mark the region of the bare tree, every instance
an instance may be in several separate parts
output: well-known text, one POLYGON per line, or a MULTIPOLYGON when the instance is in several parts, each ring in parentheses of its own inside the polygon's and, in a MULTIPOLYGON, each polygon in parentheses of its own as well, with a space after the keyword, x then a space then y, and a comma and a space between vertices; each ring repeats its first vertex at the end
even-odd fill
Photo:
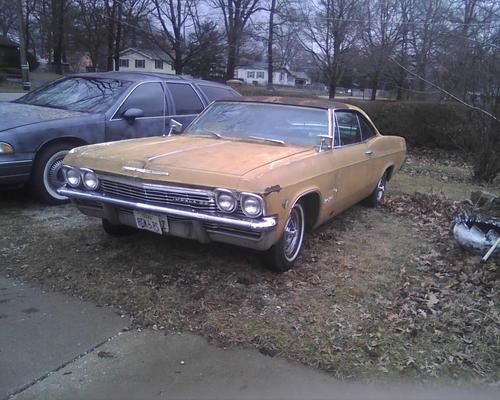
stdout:
POLYGON ((395 49, 399 41, 402 28, 398 0, 365 0, 363 5, 364 15, 366 22, 362 27, 361 31, 361 35, 364 53, 369 61, 367 64, 370 77, 371 89, 371 100, 375 100, 378 87, 382 76, 387 65, 390 61, 389 57, 392 56, 395 49))
MULTIPOLYGON (((422 0, 416 2, 413 14, 413 20, 412 28, 410 32, 410 40, 411 50, 414 54, 415 66, 415 70, 421 77, 426 78, 429 76, 429 70, 435 61, 443 39, 448 29, 445 23, 449 16, 449 4, 448 0, 422 0)), ((417 88, 420 93, 422 98, 425 98, 426 85, 424 80, 419 80, 417 88)))
POLYGON ((244 30, 250 19, 256 12, 263 10, 261 6, 262 0, 210 0, 210 4, 222 12, 227 42, 227 64, 226 79, 233 79, 236 66, 239 60, 241 44, 244 30))
POLYGON ((0 0, 0 30, 1 34, 5 37, 9 34, 16 30, 16 3, 11 0, 0 0))
POLYGON ((355 26, 354 22, 361 2, 360 0, 321 0, 317 5, 311 4, 303 10, 303 18, 305 22, 302 44, 323 71, 328 82, 330 99, 334 99, 337 86, 343 75, 345 64, 345 57, 347 52, 354 40, 355 26))

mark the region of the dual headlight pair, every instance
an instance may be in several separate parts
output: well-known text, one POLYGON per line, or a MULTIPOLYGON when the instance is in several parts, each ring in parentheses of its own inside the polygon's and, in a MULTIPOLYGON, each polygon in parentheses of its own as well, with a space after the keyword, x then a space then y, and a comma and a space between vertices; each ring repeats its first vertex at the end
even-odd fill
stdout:
POLYGON ((233 213, 238 207, 238 202, 240 203, 241 209, 245 215, 251 218, 255 218, 261 216, 264 212, 264 200, 260 196, 250 193, 238 193, 225 189, 215 189, 215 198, 217 206, 221 211, 228 213, 233 213))
POLYGON ((79 168, 67 166, 63 166, 63 172, 65 180, 70 187, 76 188, 82 185, 89 190, 96 190, 99 186, 99 180, 96 174, 92 170, 85 168, 79 168))

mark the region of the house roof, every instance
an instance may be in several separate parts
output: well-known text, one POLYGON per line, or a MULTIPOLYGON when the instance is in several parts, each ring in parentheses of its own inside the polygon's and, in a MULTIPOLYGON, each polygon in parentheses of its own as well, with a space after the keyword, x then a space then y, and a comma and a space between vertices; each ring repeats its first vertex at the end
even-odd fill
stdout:
POLYGON ((7 47, 18 48, 19 46, 19 44, 15 42, 10 40, 3 36, 0 36, 0 46, 3 47, 7 47))
POLYGON ((160 50, 148 49, 128 48, 121 51, 119 55, 123 55, 129 52, 134 52, 139 54, 151 60, 160 60, 164 61, 169 62, 171 61, 171 57, 165 52, 160 50))
POLYGON ((307 80, 311 80, 305 72, 295 71, 288 70, 289 73, 296 78, 307 80))

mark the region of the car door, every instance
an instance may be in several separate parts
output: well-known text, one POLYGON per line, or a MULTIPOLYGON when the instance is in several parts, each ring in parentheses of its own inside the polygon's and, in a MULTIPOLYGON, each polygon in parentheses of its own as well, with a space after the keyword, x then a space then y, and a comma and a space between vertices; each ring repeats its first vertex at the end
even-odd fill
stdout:
POLYGON ((163 85, 159 82, 143 82, 136 86, 125 99, 106 125, 106 141, 110 141, 152 136, 161 135, 166 131, 166 99, 163 85), (128 118, 124 115, 126 111, 131 109, 142 110, 142 115, 132 118, 128 118))
POLYGON ((169 117, 173 118, 182 124, 184 129, 204 108, 205 104, 201 98, 192 85, 186 82, 167 82, 166 85, 172 106, 172 109, 169 117))
POLYGON ((384 157, 385 155, 380 145, 380 136, 377 136, 376 131, 372 124, 360 113, 356 112, 361 131, 362 139, 366 146, 365 154, 367 155, 367 176, 368 186, 374 189, 382 174, 384 169, 384 157))
POLYGON ((367 153, 367 145, 363 142, 359 123, 356 113, 351 110, 336 110, 334 114, 334 131, 335 135, 333 152, 337 167, 337 191, 336 198, 337 210, 342 210, 354 204, 364 198, 368 196, 371 191, 368 178, 369 172, 369 166, 368 162, 371 157, 367 153))

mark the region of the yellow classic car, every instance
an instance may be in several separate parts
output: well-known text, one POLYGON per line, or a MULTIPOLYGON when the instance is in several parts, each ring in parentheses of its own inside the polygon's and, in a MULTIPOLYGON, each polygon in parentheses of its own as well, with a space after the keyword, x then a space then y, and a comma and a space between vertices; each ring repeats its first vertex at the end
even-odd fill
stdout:
POLYGON ((85 146, 74 149, 65 157, 63 170, 66 183, 59 191, 61 195, 69 197, 83 214, 100 218, 106 233, 117 235, 140 229, 162 234, 194 239, 204 243, 218 241, 262 251, 264 264, 277 271, 284 271, 293 266, 303 247, 304 233, 317 227, 349 207, 364 199, 373 207, 383 201, 387 182, 402 165, 406 151, 405 140, 401 137, 381 135, 369 118, 362 110, 351 105, 323 100, 279 97, 244 97, 214 102, 190 124, 182 134, 177 134, 181 125, 172 119, 168 135, 85 146))

